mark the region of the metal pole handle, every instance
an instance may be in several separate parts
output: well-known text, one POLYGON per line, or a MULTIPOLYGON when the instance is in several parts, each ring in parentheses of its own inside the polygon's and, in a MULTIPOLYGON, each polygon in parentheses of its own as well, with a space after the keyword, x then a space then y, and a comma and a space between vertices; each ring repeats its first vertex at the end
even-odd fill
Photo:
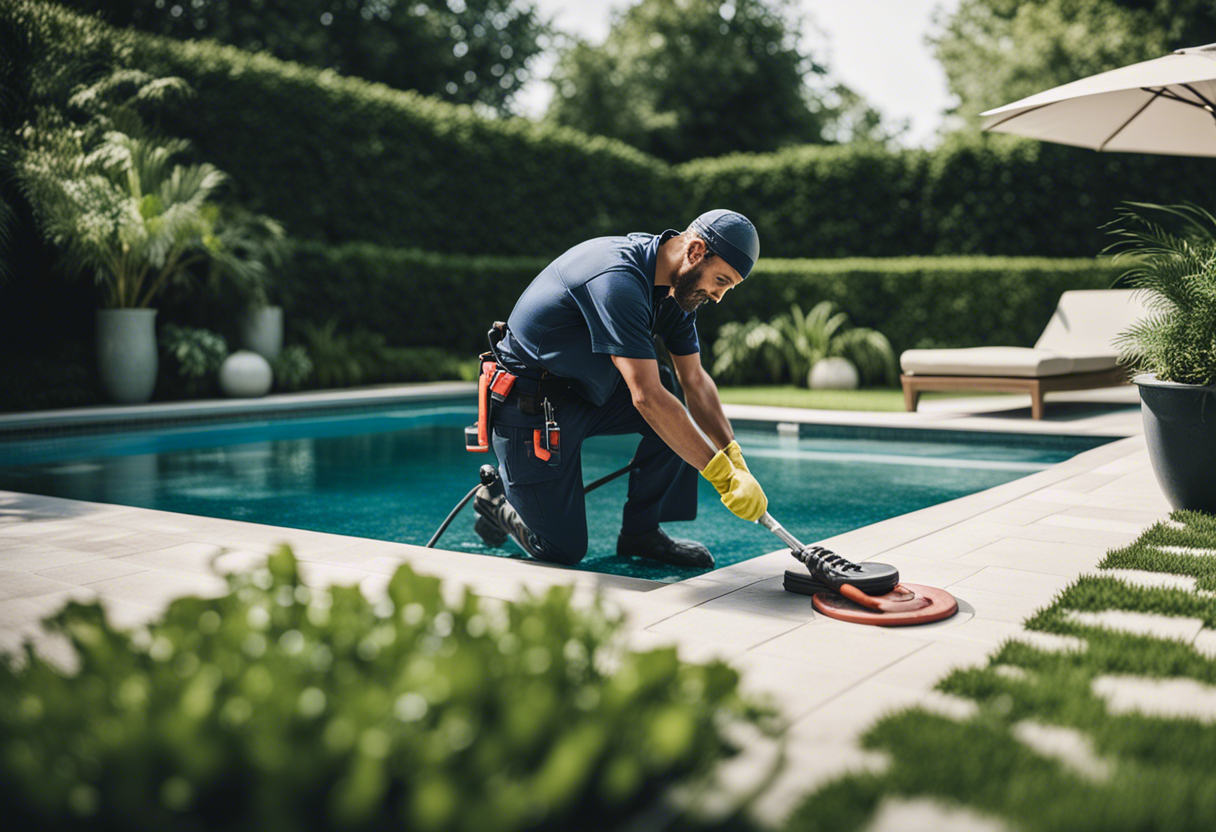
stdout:
POLYGON ((756 522, 774 533, 796 553, 803 551, 806 547, 796 538, 791 534, 767 512, 756 521, 756 522))

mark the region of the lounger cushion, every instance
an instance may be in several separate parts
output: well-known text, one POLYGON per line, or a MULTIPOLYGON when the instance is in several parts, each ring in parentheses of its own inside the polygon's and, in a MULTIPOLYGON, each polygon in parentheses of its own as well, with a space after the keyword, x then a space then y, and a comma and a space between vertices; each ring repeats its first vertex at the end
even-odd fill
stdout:
POLYGON ((1073 363, 1072 373, 1082 373, 1097 372, 1112 369, 1119 366, 1117 356, 1112 354, 1099 354, 1095 355, 1069 355, 1073 363))
POLYGON ((951 349, 916 349, 903 352, 901 356, 901 366, 904 373, 916 375, 939 375, 1001 377, 1026 377, 1030 378, 1061 375, 1074 372, 1074 359, 1047 350, 1017 347, 978 347, 951 349))

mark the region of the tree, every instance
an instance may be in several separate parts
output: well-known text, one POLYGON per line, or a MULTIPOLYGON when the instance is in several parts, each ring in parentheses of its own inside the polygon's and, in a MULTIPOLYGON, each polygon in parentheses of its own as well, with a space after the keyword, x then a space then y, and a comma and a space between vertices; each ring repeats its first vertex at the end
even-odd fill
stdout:
POLYGON ((801 21, 792 0, 642 0, 625 11, 614 14, 608 39, 601 46, 575 40, 561 55, 551 77, 554 93, 546 118, 556 123, 619 139, 671 162, 736 152, 766 152, 790 145, 834 140, 837 126, 847 123, 880 138, 877 115, 847 89, 826 82, 826 69, 804 52, 800 44, 801 21))
POLYGON ((963 0, 954 13, 936 21, 937 31, 928 39, 946 72, 950 91, 959 98, 954 111, 970 126, 978 126, 980 113, 1064 83, 1129 64, 1158 57, 1180 47, 1202 45, 1194 39, 1216 40, 1216 4, 1203 0, 963 0))
POLYGON ((529 65, 548 43, 549 25, 530 0, 202 0, 61 0, 65 5, 85 12, 99 12, 108 22, 182 39, 210 38, 252 51, 268 51, 276 57, 321 67, 464 104, 480 104, 504 115, 512 113, 512 99, 529 76, 529 65))

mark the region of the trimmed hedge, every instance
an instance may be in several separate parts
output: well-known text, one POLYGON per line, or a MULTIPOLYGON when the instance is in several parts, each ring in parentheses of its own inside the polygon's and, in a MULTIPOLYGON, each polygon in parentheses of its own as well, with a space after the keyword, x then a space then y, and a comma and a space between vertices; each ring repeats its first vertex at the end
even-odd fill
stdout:
POLYGON ((728 320, 769 319, 798 302, 805 310, 821 299, 833 300, 849 315, 852 325, 879 330, 889 339, 897 355, 904 349, 993 345, 1032 346, 1054 310, 1062 292, 1073 289, 1109 289, 1127 268, 1098 258, 1057 259, 972 256, 818 260, 761 260, 743 286, 731 292, 720 307, 704 308, 698 315, 704 353, 720 325, 728 320))
POLYGON ((520 293, 548 262, 544 258, 450 256, 405 249, 392 249, 361 242, 332 247, 316 243, 303 243, 296 245, 284 267, 283 304, 290 333, 302 332, 306 325, 322 326, 335 319, 341 331, 350 332, 362 328, 384 335, 390 345, 402 346, 431 346, 461 351, 474 356, 487 348, 485 334, 495 320, 505 320, 520 293))
POLYGON ((184 42, 108 27, 37 0, 18 0, 0 7, 0 34, 29 44, 19 59, 35 66, 15 87, 16 99, 36 95, 39 83, 60 73, 67 52, 97 66, 116 61, 187 79, 198 93, 193 99, 168 103, 160 118, 162 130, 194 140, 198 155, 232 175, 246 205, 283 221, 295 237, 333 243, 361 240, 387 246, 466 254, 553 255, 591 236, 678 227, 708 208, 726 205, 748 214, 760 229, 765 257, 890 256, 969 253, 1092 257, 1108 242, 1100 230, 1121 200, 1206 202, 1216 160, 1102 153, 997 136, 954 136, 932 151, 893 151, 871 146, 806 146, 766 155, 738 155, 671 166, 618 142, 520 119, 482 119, 472 109, 209 42, 184 42))
MULTIPOLYGON (((889 338, 896 351, 916 347, 1034 344, 1064 290, 1111 287, 1124 269, 1104 259, 964 258, 922 257, 918 258, 808 260, 762 259, 749 279, 718 306, 703 306, 697 317, 703 355, 708 355, 719 327, 728 320, 769 319, 796 302, 806 309, 822 298, 835 301, 848 313, 853 324, 877 329, 889 338)), ((485 350, 485 334, 493 320, 505 320, 523 289, 547 263, 544 258, 456 257, 360 244, 332 247, 312 243, 299 245, 285 268, 291 288, 283 300, 291 327, 337 319, 343 331, 361 327, 384 334, 392 345, 435 345, 472 354, 485 350)))

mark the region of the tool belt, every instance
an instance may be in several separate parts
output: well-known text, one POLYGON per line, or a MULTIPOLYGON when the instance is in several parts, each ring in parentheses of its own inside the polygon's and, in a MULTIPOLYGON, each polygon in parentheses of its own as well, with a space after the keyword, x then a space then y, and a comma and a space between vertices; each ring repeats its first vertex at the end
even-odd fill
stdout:
POLYGON ((506 335, 506 323, 495 321, 488 335, 491 350, 480 355, 481 371, 478 382, 478 422, 465 429, 466 451, 485 453, 490 450, 490 432, 492 424, 493 403, 505 404, 514 389, 518 408, 524 415, 545 415, 545 426, 534 430, 533 447, 536 457, 555 467, 560 461, 560 428, 556 421, 550 397, 568 389, 543 372, 539 379, 524 378, 524 382, 517 391, 515 386, 521 377, 507 370, 497 352, 497 346, 506 335))

